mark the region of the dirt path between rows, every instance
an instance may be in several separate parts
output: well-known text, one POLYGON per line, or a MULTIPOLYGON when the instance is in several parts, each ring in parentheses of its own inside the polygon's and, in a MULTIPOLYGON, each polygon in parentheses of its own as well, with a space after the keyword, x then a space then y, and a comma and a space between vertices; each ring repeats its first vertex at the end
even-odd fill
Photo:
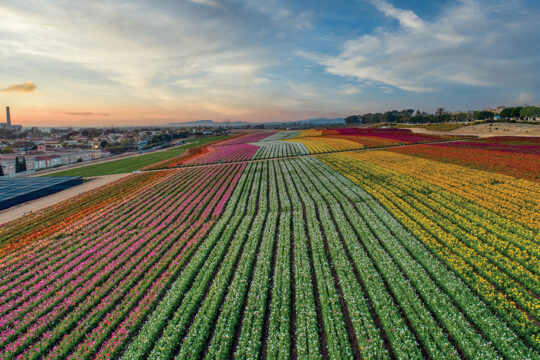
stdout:
POLYGON ((105 175, 94 178, 90 181, 50 195, 34 200, 0 211, 0 224, 2 224, 16 219, 28 213, 39 210, 58 203, 99 187, 110 183, 114 181, 130 175, 132 173, 125 173, 121 174, 105 175))

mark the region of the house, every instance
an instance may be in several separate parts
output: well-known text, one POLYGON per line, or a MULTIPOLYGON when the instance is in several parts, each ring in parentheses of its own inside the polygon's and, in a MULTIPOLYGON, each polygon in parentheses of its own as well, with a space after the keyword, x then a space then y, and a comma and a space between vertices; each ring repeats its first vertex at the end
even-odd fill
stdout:
POLYGON ((60 165, 62 164, 62 160, 60 156, 56 155, 39 155, 41 156, 36 156, 36 161, 38 161, 38 166, 42 166, 42 161, 45 161, 45 166, 46 168, 60 165))
POLYGON ((0 156, 0 165, 1 165, 5 175, 7 175, 15 173, 15 166, 17 157, 21 162, 24 157, 26 164, 26 169, 31 170, 35 169, 34 159, 30 157, 24 156, 20 154, 8 154, 0 156))
POLYGON ((29 163, 33 161, 33 170, 43 169, 48 167, 47 162, 48 164, 48 160, 47 157, 41 156, 37 156, 34 158, 26 158, 27 164, 27 168, 29 167, 29 163))
POLYGON ((70 153, 69 156, 69 163, 74 163, 84 161, 88 161, 92 159, 92 154, 88 151, 80 151, 76 153, 70 153))

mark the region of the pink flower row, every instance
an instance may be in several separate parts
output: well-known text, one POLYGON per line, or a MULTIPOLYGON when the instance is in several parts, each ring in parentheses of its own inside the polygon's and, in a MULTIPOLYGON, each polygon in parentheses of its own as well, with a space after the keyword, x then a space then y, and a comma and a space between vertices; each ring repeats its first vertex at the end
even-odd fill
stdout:
MULTIPOLYGON (((180 260, 184 251, 204 235, 212 223, 209 217, 219 216, 245 165, 240 164, 199 169, 185 169, 173 171, 158 184, 154 184, 143 193, 139 193, 143 200, 129 206, 108 207, 109 215, 103 213, 101 217, 89 216, 89 221, 71 225, 61 240, 55 239, 54 235, 40 241, 38 256, 49 253, 49 247, 56 249, 63 256, 53 256, 53 260, 70 259, 59 266, 53 262, 28 261, 21 265, 19 275, 26 279, 16 285, 12 294, 8 288, 18 279, 14 276, 6 285, 0 298, 0 344, 4 349, 0 356, 16 353, 21 357, 47 353, 48 347, 60 340, 53 350, 53 355, 63 353, 66 348, 72 349, 76 342, 85 339, 80 348, 98 349, 100 343, 104 341, 102 329, 126 322, 122 316, 136 303, 142 304, 145 298, 159 289, 162 282, 155 282, 176 271, 172 259, 180 260), (85 246, 88 239, 91 246, 85 246)), ((115 339, 126 331, 121 325, 113 334, 115 339)), ((10 265, 10 269, 17 272, 16 266, 10 265)))
POLYGON ((230 145, 215 147, 212 146, 208 148, 209 152, 205 153, 186 161, 186 164, 208 164, 220 162, 229 162, 247 160, 251 159, 260 147, 249 144, 233 144, 235 145, 230 145))

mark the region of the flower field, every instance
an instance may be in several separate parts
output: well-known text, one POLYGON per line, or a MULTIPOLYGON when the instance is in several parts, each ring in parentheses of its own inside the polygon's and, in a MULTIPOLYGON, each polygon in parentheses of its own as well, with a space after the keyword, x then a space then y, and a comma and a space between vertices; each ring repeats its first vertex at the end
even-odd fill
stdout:
POLYGON ((318 130, 248 133, 192 150, 181 159, 168 160, 164 170, 145 171, 2 226, 0 240, 0 359, 249 359, 258 358, 285 359, 540 359, 540 182, 532 173, 540 161, 536 140, 499 138, 455 141, 393 129, 324 129, 318 130), (491 168, 466 160, 482 157, 487 151, 513 155, 511 165, 504 157, 491 156, 491 168))
POLYGON ((443 141, 460 137, 427 135, 413 133, 407 129, 376 129, 338 128, 334 129, 271 132, 257 132, 239 133, 228 139, 217 141, 198 147, 191 148, 181 155, 143 168, 143 170, 154 170, 199 165, 225 163, 277 158, 292 157, 302 155, 316 154, 356 150, 368 148, 397 146, 414 143, 430 143, 443 141))
POLYGON ((476 168, 537 181, 540 180, 540 161, 537 160, 540 153, 540 141, 536 138, 525 138, 515 137, 510 139, 506 137, 492 137, 494 138, 480 139, 463 142, 452 142, 428 145, 418 145, 393 149, 393 151, 408 155, 412 155, 429 159, 468 166, 476 168))
POLYGON ((398 146, 404 144, 429 143, 442 141, 455 138, 455 136, 448 136, 430 135, 414 133, 407 129, 382 129, 360 128, 336 128, 334 129, 312 130, 303 130, 294 138, 288 140, 298 142, 304 144, 311 154, 315 154, 345 151, 369 148, 398 146))

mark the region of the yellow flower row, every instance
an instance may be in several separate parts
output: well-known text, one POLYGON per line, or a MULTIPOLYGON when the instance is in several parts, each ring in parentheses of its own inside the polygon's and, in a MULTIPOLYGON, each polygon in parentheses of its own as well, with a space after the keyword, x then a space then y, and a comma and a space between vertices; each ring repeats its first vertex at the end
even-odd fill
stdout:
POLYGON ((302 142, 310 152, 310 153, 314 154, 338 151, 351 150, 364 148, 364 145, 360 144, 356 142, 345 139, 332 138, 328 137, 303 137, 289 140, 287 141, 302 142))
POLYGON ((491 271, 490 279, 496 283, 499 288, 509 290, 516 295, 515 301, 532 313, 535 317, 540 318, 538 312, 540 306, 533 306, 533 299, 527 290, 539 293, 540 277, 532 272, 536 270, 539 259, 525 252, 521 252, 522 262, 509 256, 507 250, 510 246, 517 252, 518 248, 490 233, 485 233, 480 235, 481 239, 472 233, 484 228, 482 219, 476 218, 479 223, 473 224, 458 213, 449 209, 449 200, 439 203, 430 199, 433 192, 442 191, 434 187, 429 188, 423 182, 380 167, 367 162, 361 161, 356 164, 357 168, 370 178, 376 177, 381 185, 391 189, 393 193, 409 203, 424 214, 428 214, 437 228, 444 235, 451 235, 452 241, 460 246, 454 250, 469 258, 472 265, 479 259, 485 263, 477 268, 481 271, 491 271), (414 187, 420 188, 420 191, 414 191, 414 187), (494 244, 499 244, 500 248, 494 247, 494 244), (429 196, 425 195, 427 189, 429 196))
POLYGON ((540 183, 499 174, 469 168, 453 164, 444 163, 386 151, 367 152, 355 153, 354 157, 368 161, 440 187, 514 221, 522 224, 537 233, 540 227, 540 183))
POLYGON ((307 129, 305 130, 301 130, 297 136, 296 137, 296 138, 309 137, 320 136, 323 134, 322 130, 311 129, 307 129))
MULTIPOLYGON (((490 237, 493 242, 489 244, 480 240, 481 235, 485 241, 486 238, 479 229, 478 234, 468 234, 459 228, 466 225, 451 222, 464 219, 446 208, 439 214, 429 207, 436 205, 417 191, 413 192, 405 184, 413 182, 418 190, 421 185, 427 192, 436 188, 414 178, 402 175, 397 172, 387 170, 369 161, 363 161, 350 153, 320 155, 318 157, 359 185, 378 200, 420 240, 466 281, 481 297, 487 303, 509 322, 514 329, 532 342, 540 345, 538 337, 539 330, 529 317, 533 314, 538 317, 540 301, 533 297, 513 278, 493 264, 497 264, 516 277, 520 274, 527 274, 531 286, 538 284, 537 275, 530 272, 519 263, 502 254, 505 244, 503 240, 490 237), (512 266, 519 266, 520 270, 513 271, 512 266)), ((521 252, 522 260, 534 261, 532 257, 528 259, 522 257, 527 253, 521 252)), ((479 228, 483 227, 481 219, 477 218, 479 222, 479 228)), ((511 249, 518 250, 516 245, 511 249)), ((446 192, 440 188, 441 193, 446 192)), ((468 226, 474 226, 469 222, 468 226)))

